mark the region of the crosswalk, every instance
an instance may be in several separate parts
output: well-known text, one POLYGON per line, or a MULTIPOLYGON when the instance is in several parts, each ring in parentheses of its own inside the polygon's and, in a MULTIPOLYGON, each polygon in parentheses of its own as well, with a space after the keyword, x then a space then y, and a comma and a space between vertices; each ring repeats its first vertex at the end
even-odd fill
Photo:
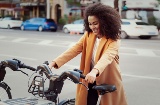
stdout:
POLYGON ((121 54, 125 55, 123 54, 128 55, 137 56, 141 56, 154 57, 160 57, 160 50, 150 49, 145 49, 133 48, 121 47, 120 50, 120 54, 121 54))
MULTIPOLYGON (((9 37, 9 38, 6 36, 0 36, 0 41, 3 42, 1 41, 10 42, 16 43, 31 44, 37 45, 48 46, 64 47, 68 47, 68 48, 74 45, 76 43, 74 42, 67 41, 55 40, 49 40, 37 39, 25 38, 21 38, 9 37)), ((160 50, 151 49, 147 49, 131 48, 121 46, 120 49, 120 54, 124 55, 139 56, 155 57, 160 57, 160 50)))

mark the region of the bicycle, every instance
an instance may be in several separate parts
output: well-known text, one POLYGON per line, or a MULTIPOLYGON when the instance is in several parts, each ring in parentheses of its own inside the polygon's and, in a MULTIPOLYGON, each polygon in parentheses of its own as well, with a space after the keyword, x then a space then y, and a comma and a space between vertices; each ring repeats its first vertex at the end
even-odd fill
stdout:
POLYGON ((18 69, 21 68, 25 68, 35 71, 36 69, 32 67, 28 66, 23 63, 22 64, 19 60, 15 59, 12 59, 14 60, 5 60, 0 62, 0 101, 2 101, 8 99, 12 99, 11 89, 9 85, 3 81, 6 74, 6 67, 9 67, 11 70, 16 71, 20 71, 25 74, 28 75, 26 73, 21 70, 18 69))
MULTIPOLYGON (((59 75, 53 75, 53 74, 49 68, 47 62, 44 63, 44 64, 37 66, 37 68, 36 69, 30 66, 27 66, 24 64, 22 64, 26 66, 20 66, 22 68, 32 69, 33 70, 37 72, 39 71, 38 75, 34 76, 34 77, 29 87, 28 92, 34 95, 34 96, 38 96, 42 98, 44 100, 48 100, 48 103, 45 105, 52 105, 54 103, 56 105, 74 105, 75 103, 75 98, 71 99, 69 99, 63 100, 59 102, 58 94, 60 94, 64 84, 64 82, 67 78, 76 84, 80 84, 84 85, 88 90, 88 87, 83 84, 84 83, 79 82, 80 78, 85 79, 85 76, 83 75, 81 70, 76 69, 63 72, 62 74, 58 76, 59 75), (44 86, 45 78, 44 80, 43 74, 50 80, 49 84, 49 88, 45 89, 44 86)), ((101 84, 103 85, 98 85, 93 87, 93 89, 97 89, 95 90, 99 91, 100 95, 104 95, 106 93, 112 92, 116 90, 116 87, 113 85, 101 84)), ((12 69, 18 69, 20 63, 16 62, 10 62, 8 63, 12 63, 12 69)), ((34 100, 36 100, 32 98, 31 100, 29 97, 29 101, 30 99, 32 104, 33 104, 33 100, 34 100)), ((26 100, 27 101, 28 101, 27 97, 26 100)), ((35 101, 34 102, 35 105, 35 101)), ((38 103, 37 101, 36 103, 38 103)))

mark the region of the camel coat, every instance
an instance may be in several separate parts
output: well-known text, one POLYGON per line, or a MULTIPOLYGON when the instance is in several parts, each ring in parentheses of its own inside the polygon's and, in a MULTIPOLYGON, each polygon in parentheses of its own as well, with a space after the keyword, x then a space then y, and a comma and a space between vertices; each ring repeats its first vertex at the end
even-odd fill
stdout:
MULTIPOLYGON (((114 41, 110 39, 106 39, 105 37, 102 37, 98 47, 95 59, 95 63, 94 68, 98 69, 99 71, 99 75, 96 79, 96 83, 97 85, 102 84, 113 84, 116 86, 117 90, 111 93, 108 93, 102 96, 101 101, 101 105, 127 105, 125 94, 122 82, 121 73, 120 75, 119 60, 118 52, 120 45, 120 40, 114 41)), ((63 53, 55 59, 52 61, 55 61, 57 65, 54 67, 58 69, 59 68, 67 62, 78 55, 78 54, 82 53, 80 65, 80 70, 82 70, 85 75, 90 72, 90 68, 92 53, 94 45, 95 39, 96 41, 96 36, 92 33, 88 34, 86 31, 84 34, 78 42, 72 47, 63 53)), ((82 85, 77 85, 76 101, 76 105, 87 105, 87 89, 82 85)), ((82 82, 88 86, 88 83, 83 80, 81 80, 82 82)))

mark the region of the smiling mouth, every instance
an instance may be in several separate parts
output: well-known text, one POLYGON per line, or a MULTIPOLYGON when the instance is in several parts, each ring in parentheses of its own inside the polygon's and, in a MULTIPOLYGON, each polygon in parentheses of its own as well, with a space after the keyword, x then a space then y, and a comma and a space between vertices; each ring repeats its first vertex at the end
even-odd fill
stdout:
POLYGON ((95 33, 97 33, 97 30, 91 30, 95 33))
POLYGON ((95 33, 97 33, 97 30, 91 30, 95 33))

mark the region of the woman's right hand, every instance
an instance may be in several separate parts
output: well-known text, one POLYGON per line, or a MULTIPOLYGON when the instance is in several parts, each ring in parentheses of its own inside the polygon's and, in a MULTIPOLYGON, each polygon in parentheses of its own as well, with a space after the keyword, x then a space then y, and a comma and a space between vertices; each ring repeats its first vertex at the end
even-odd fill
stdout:
POLYGON ((49 63, 49 67, 51 70, 53 66, 54 68, 56 64, 57 63, 53 61, 49 63))

